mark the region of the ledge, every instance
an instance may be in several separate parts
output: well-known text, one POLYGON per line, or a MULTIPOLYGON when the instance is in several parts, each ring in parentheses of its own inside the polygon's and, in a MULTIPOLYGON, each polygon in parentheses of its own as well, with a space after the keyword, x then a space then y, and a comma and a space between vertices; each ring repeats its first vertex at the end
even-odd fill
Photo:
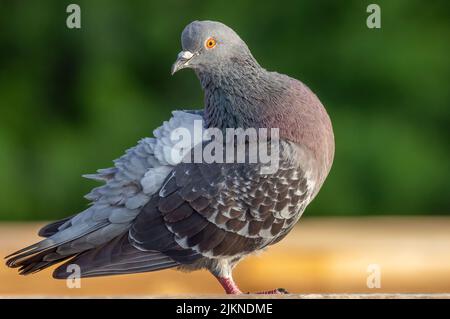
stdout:
MULTIPOLYGON (((248 257, 235 268, 234 278, 243 291, 260 291, 282 287, 293 294, 285 296, 270 296, 248 295, 239 298, 293 298, 362 299, 373 298, 380 299, 393 298, 397 299, 412 298, 450 298, 450 217, 372 217, 368 218, 304 218, 284 240, 260 254, 248 257), (379 267, 380 288, 368 288, 367 280, 373 275, 372 266, 379 267)), ((77 298, 81 297, 100 298, 108 297, 129 298, 167 298, 173 296, 183 298, 228 298, 216 280, 206 271, 186 273, 169 270, 150 273, 82 279, 80 289, 69 289, 64 280, 53 280, 50 269, 28 276, 19 276, 16 269, 9 269, 3 263, 0 267, 0 296, 47 297, 77 298)), ((36 233, 43 223, 5 223, 0 223, 0 258, 38 240, 36 233)))
POLYGON ((298 294, 276 295, 260 295, 254 294, 233 296, 216 294, 212 295, 175 295, 171 296, 163 295, 150 295, 144 296, 140 295, 136 296, 108 296, 104 297, 98 296, 85 296, 81 297, 77 296, 67 296, 62 295, 58 296, 36 295, 0 296, 0 299, 112 299, 110 298, 117 299, 306 299, 386 299, 450 299, 450 293, 423 294, 387 293, 368 294, 364 293, 360 294, 356 293, 350 294, 298 294))

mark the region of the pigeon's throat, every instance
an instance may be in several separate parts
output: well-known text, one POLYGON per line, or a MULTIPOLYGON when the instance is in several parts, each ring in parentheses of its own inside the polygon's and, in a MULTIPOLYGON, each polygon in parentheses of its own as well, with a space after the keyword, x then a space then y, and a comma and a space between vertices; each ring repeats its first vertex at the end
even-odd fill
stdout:
POLYGON ((199 74, 205 96, 204 104, 205 108, 205 119, 207 127, 213 127, 221 129, 232 128, 257 128, 264 127, 264 120, 271 111, 272 103, 267 103, 269 100, 273 101, 282 95, 283 88, 275 86, 267 80, 264 74, 265 70, 247 69, 235 69, 231 72, 223 72, 214 74, 208 73, 199 74))

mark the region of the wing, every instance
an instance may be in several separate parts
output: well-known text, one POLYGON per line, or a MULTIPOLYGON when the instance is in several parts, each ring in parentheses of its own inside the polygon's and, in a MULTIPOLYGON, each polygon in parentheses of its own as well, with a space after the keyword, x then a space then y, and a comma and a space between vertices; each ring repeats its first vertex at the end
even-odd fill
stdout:
POLYGON ((55 278, 66 278, 68 274, 65 269, 72 263, 79 265, 83 277, 108 275, 150 271, 186 264, 190 264, 202 258, 223 258, 240 256, 260 249, 278 241, 286 235, 298 219, 310 199, 312 192, 311 183, 308 182, 308 172, 300 168, 297 162, 288 159, 295 156, 292 144, 284 143, 283 159, 278 170, 270 174, 264 174, 259 164, 197 164, 179 163, 167 178, 161 188, 142 209, 134 221, 128 233, 94 249, 84 252, 55 270, 54 274, 55 278))
POLYGON ((125 155, 114 161, 114 167, 98 170, 96 174, 84 175, 88 178, 104 182, 105 184, 94 189, 85 197, 91 201, 91 205, 84 211, 76 215, 48 225, 41 229, 40 235, 48 238, 16 252, 6 257, 12 257, 6 262, 9 267, 20 267, 23 274, 39 271, 53 264, 85 251, 90 250, 102 245, 127 232, 131 224, 141 210, 148 202, 150 198, 161 186, 167 175, 193 145, 177 144, 171 138, 172 131, 182 128, 192 132, 196 121, 202 121, 202 111, 175 111, 172 118, 154 131, 155 138, 146 138, 139 141, 138 145, 126 151, 125 155), (178 152, 172 152, 175 147, 178 152))
POLYGON ((311 171, 307 165, 300 166, 298 162, 297 147, 285 141, 282 146, 279 168, 276 172, 265 175, 261 164, 180 163, 167 179, 161 189, 139 215, 130 230, 130 238, 134 246, 142 250, 158 250, 180 263, 184 264, 199 256, 211 258, 240 256, 260 249, 276 242, 286 235, 297 221, 311 198, 314 186, 309 182, 311 171), (186 251, 188 259, 181 255, 180 251, 186 251))

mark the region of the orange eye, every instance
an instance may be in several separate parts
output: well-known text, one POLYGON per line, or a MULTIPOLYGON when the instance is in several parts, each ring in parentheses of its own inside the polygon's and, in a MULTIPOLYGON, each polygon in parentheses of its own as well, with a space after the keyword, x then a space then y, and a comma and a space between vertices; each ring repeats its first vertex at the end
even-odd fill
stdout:
POLYGON ((216 41, 215 39, 211 37, 211 38, 208 39, 205 44, 206 48, 211 49, 215 47, 216 45, 216 41))

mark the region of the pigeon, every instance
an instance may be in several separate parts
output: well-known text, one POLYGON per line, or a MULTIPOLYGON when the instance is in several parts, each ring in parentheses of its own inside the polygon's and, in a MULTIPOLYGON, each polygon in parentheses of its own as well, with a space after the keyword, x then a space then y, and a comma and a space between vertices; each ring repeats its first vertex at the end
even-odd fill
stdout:
MULTIPOLYGON (((198 78, 204 93, 204 107, 200 110, 173 111, 171 118, 153 132, 154 137, 142 139, 114 163, 113 167, 99 170, 95 173, 83 176, 104 183, 85 196, 91 204, 82 212, 47 225, 38 232, 43 240, 7 256, 7 266, 17 268, 22 275, 32 274, 58 263, 52 277, 63 280, 71 274, 69 265, 78 265, 82 278, 148 272, 170 268, 186 271, 205 269, 212 273, 228 294, 242 294, 241 290, 233 279, 232 270, 244 257, 257 253, 282 240, 293 228, 308 205, 317 195, 331 168, 335 150, 332 124, 324 107, 316 95, 303 83, 286 75, 264 69, 254 58, 245 42, 229 27, 222 23, 213 21, 193 21, 185 27, 181 36, 182 49, 171 69, 172 74, 182 69, 192 69, 198 78), (220 139, 209 139, 201 135, 184 144, 172 138, 180 129, 195 136, 197 122, 204 129, 215 129, 223 133, 228 129, 277 129, 278 135, 268 136, 268 146, 277 143, 277 169, 272 171, 264 170, 268 165, 260 161, 248 162, 250 151, 244 151, 244 161, 231 160, 195 161, 192 154, 200 147, 206 147, 220 139)), ((287 293, 285 289, 279 288, 260 293, 275 294, 287 293)), ((235 149, 249 143, 249 138, 234 144, 235 149)), ((233 144, 229 139, 215 145, 233 144)))

